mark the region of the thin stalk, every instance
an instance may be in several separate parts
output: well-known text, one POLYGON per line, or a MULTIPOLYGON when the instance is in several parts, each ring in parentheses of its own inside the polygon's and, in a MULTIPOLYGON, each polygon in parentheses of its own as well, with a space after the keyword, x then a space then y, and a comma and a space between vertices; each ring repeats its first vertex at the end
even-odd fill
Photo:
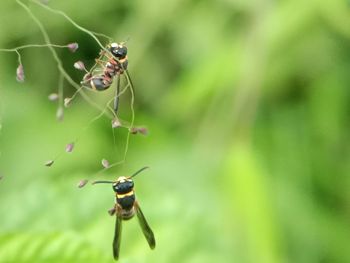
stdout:
POLYGON ((49 47, 64 48, 68 48, 68 45, 61 45, 53 44, 49 43, 51 44, 30 44, 19 46, 15 48, 6 49, 2 48, 0 50, 2 52, 17 52, 19 50, 29 48, 36 48, 49 47))
POLYGON ((62 11, 53 9, 46 5, 40 2, 32 0, 30 0, 31 2, 36 4, 49 11, 53 13, 58 14, 62 16, 70 22, 73 26, 89 35, 100 45, 101 49, 105 50, 105 46, 101 44, 101 43, 97 37, 95 36, 101 36, 107 38, 110 42, 111 38, 103 34, 94 32, 87 29, 79 25, 74 21, 67 15, 62 11))

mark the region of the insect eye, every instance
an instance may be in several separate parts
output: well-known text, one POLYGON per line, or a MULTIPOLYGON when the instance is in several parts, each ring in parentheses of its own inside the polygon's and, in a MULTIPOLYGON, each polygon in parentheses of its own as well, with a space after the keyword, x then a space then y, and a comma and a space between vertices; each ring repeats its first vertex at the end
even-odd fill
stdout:
POLYGON ((127 181, 127 187, 128 189, 132 189, 134 186, 134 185, 133 181, 127 181))
POLYGON ((114 48, 112 51, 112 52, 116 57, 120 58, 124 58, 127 54, 127 48, 125 46, 121 46, 117 48, 114 48))
POLYGON ((119 185, 115 184, 112 185, 114 186, 112 186, 114 191, 116 192, 119 191, 119 187, 120 189, 119 185))

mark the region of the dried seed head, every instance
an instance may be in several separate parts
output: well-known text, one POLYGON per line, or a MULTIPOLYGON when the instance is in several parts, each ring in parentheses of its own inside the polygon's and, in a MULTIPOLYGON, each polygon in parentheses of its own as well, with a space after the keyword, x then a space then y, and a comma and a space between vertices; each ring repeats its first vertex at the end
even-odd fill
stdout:
POLYGON ((146 135, 148 134, 148 129, 145 127, 131 127, 129 130, 130 133, 135 135, 136 134, 141 133, 139 134, 146 135))
POLYGON ((24 82, 25 77, 24 72, 23 65, 21 64, 19 64, 16 70, 16 77, 17 81, 22 83, 23 82, 24 82))
POLYGON ((112 128, 117 128, 122 126, 118 118, 116 118, 112 120, 112 128))
POLYGON ((145 127, 141 127, 137 128, 139 133, 146 136, 147 134, 148 136, 148 129, 145 127))
POLYGON ((74 68, 75 68, 82 71, 86 71, 86 69, 84 63, 82 61, 78 61, 74 63, 74 68))
POLYGON ((82 181, 81 179, 77 185, 78 188, 81 188, 85 186, 88 182, 88 180, 87 179, 83 179, 82 181))
POLYGON ((69 107, 72 100, 73 99, 68 97, 64 99, 64 105, 66 108, 69 107))
POLYGON ((50 167, 54 164, 54 160, 48 160, 45 164, 45 166, 50 167))
POLYGON ((64 117, 64 111, 62 107, 60 107, 57 109, 56 116, 56 117, 58 121, 62 121, 64 117))
POLYGON ((78 48, 79 47, 78 43, 74 42, 75 43, 71 43, 67 45, 67 47, 70 51, 74 53, 78 48))
POLYGON ((67 144, 65 149, 67 153, 68 152, 69 153, 73 151, 74 147, 74 143, 70 143, 68 144, 67 144))
POLYGON ((48 98, 50 101, 54 101, 58 100, 59 97, 57 93, 53 93, 49 95, 48 98))
POLYGON ((101 163, 104 168, 109 168, 110 164, 108 160, 104 159, 102 159, 101 163))
POLYGON ((135 134, 134 135, 138 133, 138 128, 136 127, 131 127, 130 129, 129 127, 129 131, 131 134, 135 134))

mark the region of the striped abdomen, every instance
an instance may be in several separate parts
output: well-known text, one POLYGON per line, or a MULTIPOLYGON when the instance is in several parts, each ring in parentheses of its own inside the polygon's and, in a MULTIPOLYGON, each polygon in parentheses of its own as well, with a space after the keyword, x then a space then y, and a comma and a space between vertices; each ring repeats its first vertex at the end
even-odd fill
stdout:
POLYGON ((117 209, 122 218, 122 219, 127 220, 133 217, 135 213, 134 206, 135 200, 135 196, 134 191, 129 192, 131 193, 123 194, 116 194, 116 204, 119 209, 117 209))

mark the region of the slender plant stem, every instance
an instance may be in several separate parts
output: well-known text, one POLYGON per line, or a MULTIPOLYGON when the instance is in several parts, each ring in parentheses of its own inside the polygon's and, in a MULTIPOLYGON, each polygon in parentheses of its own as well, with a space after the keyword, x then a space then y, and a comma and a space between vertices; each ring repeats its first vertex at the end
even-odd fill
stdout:
POLYGON ((59 101, 58 102, 58 108, 62 107, 63 109, 63 98, 64 94, 63 93, 63 86, 64 78, 61 72, 60 71, 59 79, 58 94, 59 101))
POLYGON ((26 44, 28 45, 19 46, 15 48, 7 49, 0 49, 1 52, 17 52, 19 50, 29 48, 36 48, 49 47, 66 48, 68 47, 68 45, 64 45, 48 44, 26 44))
POLYGON ((127 80, 128 80, 131 96, 131 106, 130 104, 131 110, 131 122, 128 134, 127 136, 125 149, 124 156, 124 161, 126 160, 126 156, 128 151, 130 138, 130 129, 132 129, 134 125, 135 118, 134 103, 135 96, 134 95, 134 87, 128 72, 129 71, 125 70, 125 75, 127 80))
POLYGON ((105 50, 105 46, 101 44, 101 43, 97 37, 95 36, 101 36, 111 40, 111 38, 103 34, 99 33, 93 32, 79 25, 74 21, 67 15, 62 11, 53 9, 46 5, 40 2, 32 0, 29 0, 32 2, 53 13, 61 15, 64 17, 72 24, 78 29, 88 34, 89 35, 100 45, 101 49, 105 50))

